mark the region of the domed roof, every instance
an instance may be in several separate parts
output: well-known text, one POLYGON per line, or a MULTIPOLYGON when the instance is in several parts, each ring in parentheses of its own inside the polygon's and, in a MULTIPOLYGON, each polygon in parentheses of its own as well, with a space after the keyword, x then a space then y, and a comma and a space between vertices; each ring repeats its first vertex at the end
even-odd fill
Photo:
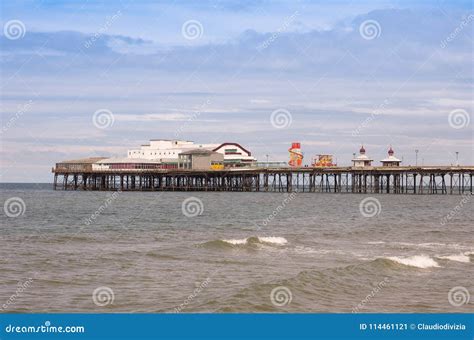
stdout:
POLYGON ((391 144, 390 147, 388 151, 388 157, 380 161, 383 163, 401 163, 401 160, 395 157, 394 154, 394 149, 393 151, 391 144))
POLYGON ((365 149, 363 146, 363 144, 360 149, 360 154, 364 154, 366 150, 365 149))

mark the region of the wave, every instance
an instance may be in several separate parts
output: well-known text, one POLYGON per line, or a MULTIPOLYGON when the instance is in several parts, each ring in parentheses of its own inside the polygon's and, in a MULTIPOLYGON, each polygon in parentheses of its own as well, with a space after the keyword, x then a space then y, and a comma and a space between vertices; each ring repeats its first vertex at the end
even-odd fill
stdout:
MULTIPOLYGON (((260 312, 281 312, 283 307, 285 311, 293 312, 300 310, 303 305, 306 312, 334 312, 335 308, 334 301, 341 301, 337 308, 338 312, 350 312, 358 302, 363 300, 368 294, 398 282, 400 278, 397 272, 401 269, 396 263, 385 258, 378 258, 373 260, 342 266, 323 268, 306 269, 302 271, 294 272, 287 277, 273 282, 257 283, 251 284, 235 293, 220 300, 214 304, 216 312, 245 312, 258 310, 260 312), (291 302, 281 307, 276 307, 269 298, 274 290, 282 288, 289 292, 291 302)), ((383 309, 383 305, 378 305, 375 300, 370 303, 375 308, 383 309)))
POLYGON ((406 257, 399 257, 395 256, 391 257, 386 257, 385 259, 407 266, 421 268, 425 269, 426 268, 439 267, 439 264, 432 258, 428 256, 424 255, 414 255, 416 256, 406 257))
POLYGON ((288 243, 288 241, 283 237, 274 237, 276 236, 262 237, 258 236, 256 237, 250 237, 243 239, 228 239, 218 240, 220 241, 231 244, 232 245, 240 245, 255 244, 260 243, 265 244, 284 245, 288 243))
POLYGON ((248 240, 247 238, 243 239, 240 239, 218 240, 219 241, 231 244, 232 245, 242 245, 247 244, 248 240))
POLYGON ((337 250, 320 249, 316 249, 311 247, 303 246, 297 246, 294 248, 294 252, 297 254, 304 254, 302 255, 309 254, 323 254, 321 255, 332 253, 342 253, 341 251, 337 250))
MULTIPOLYGON (((400 242, 388 242, 387 244, 390 246, 401 246, 413 248, 420 248, 435 249, 444 248, 458 250, 464 250, 471 249, 471 247, 469 246, 463 245, 456 243, 448 243, 430 242, 420 243, 400 242)), ((380 241, 375 241, 377 242, 368 242, 368 244, 381 244, 384 242, 380 241)))
POLYGON ((76 242, 86 242, 88 243, 97 242, 96 238, 87 233, 83 233, 79 234, 49 234, 35 236, 36 239, 42 242, 47 243, 52 243, 56 244, 76 242))
POLYGON ((442 256, 436 256, 437 258, 442 259, 458 262, 469 263, 470 261, 469 253, 467 253, 463 254, 450 255, 442 256))
POLYGON ((387 302, 393 301, 392 308, 399 308, 399 300, 391 298, 391 291, 381 294, 375 299, 369 300, 383 289, 390 289, 407 279, 410 280, 410 271, 440 267, 433 257, 426 255, 414 255, 416 256, 392 257, 381 257, 344 266, 308 269, 291 274, 285 278, 270 282, 251 284, 235 293, 213 302, 213 310, 217 312, 247 312, 251 311, 268 312, 280 311, 285 307, 285 311, 296 312, 303 308, 307 312, 336 312, 343 312, 347 313, 356 310, 371 312, 385 310, 387 302), (282 307, 276 307, 268 297, 274 289, 282 287, 291 293, 292 301, 282 307), (360 307, 360 303, 368 299, 371 303, 360 307), (333 301, 341 301, 336 308, 333 301), (399 275, 405 271, 409 275, 399 275))
POLYGON ((435 242, 428 242, 424 243, 416 244, 417 246, 422 247, 456 247, 460 245, 456 244, 450 244, 435 242))
POLYGON ((182 260, 182 258, 180 257, 175 256, 167 254, 162 254, 155 252, 149 251, 151 252, 146 252, 145 255, 150 257, 155 258, 166 260, 182 260))
POLYGON ((266 243, 280 245, 284 245, 288 243, 287 239, 286 239, 283 237, 275 237, 272 236, 268 237, 258 237, 258 240, 262 243, 266 243))
POLYGON ((282 246, 287 244, 289 242, 284 237, 272 236, 254 236, 241 239, 222 239, 210 241, 200 245, 202 246, 209 247, 227 248, 231 247, 232 248, 242 246, 268 245, 273 246, 282 246))

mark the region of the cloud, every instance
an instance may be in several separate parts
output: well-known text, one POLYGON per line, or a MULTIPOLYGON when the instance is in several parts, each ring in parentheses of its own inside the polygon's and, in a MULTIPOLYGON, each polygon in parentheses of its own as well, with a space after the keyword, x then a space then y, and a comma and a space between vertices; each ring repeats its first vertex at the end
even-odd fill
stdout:
POLYGON ((130 45, 144 45, 149 42, 142 39, 138 39, 124 36, 101 34, 97 36, 73 31, 45 32, 33 32, 28 31, 22 39, 14 40, 9 39, 5 36, 0 36, 0 42, 2 45, 4 55, 14 55, 18 53, 23 54, 41 54, 46 50, 54 51, 59 55, 65 55, 76 54, 82 51, 92 54, 109 54, 114 52, 110 45, 115 42, 119 42, 130 45), (87 42, 94 40, 88 48, 87 42))
MULTIPOLYGON (((2 85, 2 126, 16 116, 19 107, 32 100, 32 106, 13 122, 2 135, 1 158, 10 160, 5 180, 16 179, 22 165, 31 166, 31 159, 42 160, 34 175, 46 181, 51 175, 43 167, 65 158, 79 158, 106 152, 119 154, 152 138, 174 138, 178 130, 181 137, 201 142, 237 141, 250 147, 256 156, 286 159, 288 145, 293 141, 302 141, 306 154, 335 153, 340 165, 349 160, 360 142, 385 156, 387 145, 394 144, 397 154, 412 158, 415 147, 434 163, 447 163, 455 147, 466 163, 473 163, 471 127, 455 130, 448 123, 449 111, 462 108, 472 115, 472 31, 463 22, 471 14, 462 7, 451 8, 420 5, 404 9, 382 9, 349 16, 343 20, 334 13, 323 29, 316 29, 319 19, 307 17, 314 8, 306 1, 291 8, 280 7, 270 23, 258 10, 263 4, 248 3, 237 10, 227 3, 217 9, 239 32, 225 33, 226 39, 207 40, 196 44, 186 42, 180 35, 182 20, 160 19, 157 28, 176 31, 179 37, 170 36, 168 41, 146 39, 145 26, 153 31, 155 26, 139 25, 145 32, 142 36, 132 29, 128 21, 133 14, 148 21, 148 13, 127 10, 108 30, 97 35, 93 31, 103 26, 105 16, 117 10, 94 8, 92 32, 67 30, 68 24, 60 21, 61 30, 47 32, 37 31, 28 23, 25 37, 14 41, 2 36, 0 62, 4 78, 2 85), (113 112, 116 122, 108 130, 97 130, 92 123, 92 114, 103 107, 113 112), (283 108, 292 114, 292 125, 276 132, 269 121, 271 112, 283 108), (364 39, 359 28, 365 21, 375 21, 381 27, 375 39, 364 39), (299 25, 288 25, 288 29, 278 30, 297 9, 299 25), (123 25, 130 28, 129 34, 117 33, 123 25), (262 20, 264 29, 257 30, 253 23, 262 20)), ((205 4, 196 4, 187 9, 191 19, 204 12, 211 17, 205 4)), ((64 4, 53 9, 59 11, 70 5, 64 4)), ((324 11, 335 13, 334 9, 325 6, 324 11)), ((205 25, 206 32, 214 29, 205 25)))
MULTIPOLYGON (((274 72, 287 74, 296 72, 305 75, 339 77, 362 77, 366 76, 400 78, 416 73, 420 76, 439 79, 455 71, 469 78, 472 55, 470 48, 472 35, 466 27, 445 47, 441 47, 442 42, 461 24, 466 15, 457 15, 455 20, 447 20, 442 13, 433 11, 425 12, 392 9, 375 11, 358 16, 349 23, 342 23, 328 31, 323 31, 264 33, 248 30, 243 33, 235 40, 222 43, 197 46, 180 46, 164 48, 154 42, 132 37, 101 34, 91 45, 87 45, 95 35, 67 31, 46 33, 30 32, 19 42, 1 38, 5 48, 3 62, 13 69, 24 61, 15 59, 16 54, 49 56, 55 62, 63 63, 66 58, 70 63, 70 72, 88 70, 103 70, 112 65, 115 70, 126 71, 131 68, 142 70, 152 69, 167 72, 189 73, 197 70, 215 74, 241 69, 241 74, 263 74, 274 72), (381 33, 375 40, 365 40, 360 33, 360 27, 367 19, 378 23, 381 33)), ((48 72, 41 67, 37 72, 48 72)))
MULTIPOLYGON (((78 32, 65 31, 48 33, 30 32, 20 41, 13 41, 1 37, 4 48, 2 63, 7 69, 19 67, 25 60, 16 58, 17 54, 48 57, 54 62, 63 63, 66 58, 70 63, 70 72, 88 70, 103 70, 112 65, 115 70, 138 69, 142 70, 153 69, 165 72, 189 73, 198 70, 213 73, 229 72, 241 68, 242 74, 259 74, 271 72, 288 73, 295 72, 306 75, 340 77, 362 77, 366 76, 399 78, 416 73, 427 78, 441 78, 454 70, 468 77, 472 56, 470 48, 472 35, 466 25, 447 46, 442 49, 441 44, 460 26, 466 14, 456 14, 455 20, 447 20, 444 14, 434 11, 426 12, 390 9, 373 11, 356 17, 349 23, 342 23, 327 31, 292 32, 264 33, 248 30, 241 34, 237 39, 217 44, 194 46, 161 47, 155 42, 124 36, 102 33, 97 37, 78 32), (360 26, 368 20, 376 22, 380 28, 380 34, 376 39, 366 40, 360 33, 360 26), (456 66, 450 65, 455 60, 456 66)), ((37 72, 48 72, 43 68, 38 68, 37 72)), ((26 67, 35 65, 30 62, 26 67)))
MULTIPOLYGON (((164 122, 172 122, 179 121, 177 122, 189 121, 195 119, 195 115, 191 114, 169 113, 163 113, 159 114, 144 114, 140 115, 124 114, 118 114, 114 115, 115 119, 119 121, 132 122, 149 122, 153 121, 164 122)), ((211 120, 205 120, 205 121, 209 122, 211 120)), ((202 122, 203 120, 199 120, 202 122)))

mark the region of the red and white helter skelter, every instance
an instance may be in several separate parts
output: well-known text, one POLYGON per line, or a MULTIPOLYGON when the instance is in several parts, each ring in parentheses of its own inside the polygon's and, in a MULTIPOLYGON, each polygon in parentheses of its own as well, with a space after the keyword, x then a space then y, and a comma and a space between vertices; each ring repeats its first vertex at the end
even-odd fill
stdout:
POLYGON ((303 158, 303 154, 301 150, 301 144, 298 142, 292 142, 292 147, 288 150, 290 155, 290 159, 288 163, 291 167, 301 167, 302 165, 303 158))

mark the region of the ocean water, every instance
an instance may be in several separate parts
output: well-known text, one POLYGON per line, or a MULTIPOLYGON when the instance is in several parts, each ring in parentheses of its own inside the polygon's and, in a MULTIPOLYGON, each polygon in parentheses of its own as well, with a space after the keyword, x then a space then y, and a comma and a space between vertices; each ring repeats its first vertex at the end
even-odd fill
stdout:
POLYGON ((51 185, 1 184, 1 196, 3 208, 0 220, 0 312, 241 312, 409 312, 473 312, 474 288, 474 196, 359 195, 355 194, 200 192, 110 192, 52 191, 51 185))

